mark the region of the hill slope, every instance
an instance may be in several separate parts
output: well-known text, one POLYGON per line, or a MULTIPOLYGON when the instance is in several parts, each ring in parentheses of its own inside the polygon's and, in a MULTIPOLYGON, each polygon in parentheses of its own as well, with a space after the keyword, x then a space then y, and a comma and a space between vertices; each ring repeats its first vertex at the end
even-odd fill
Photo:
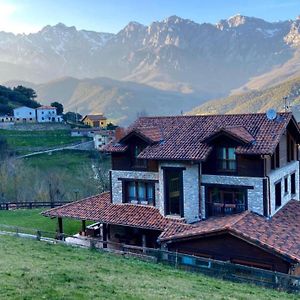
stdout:
POLYGON ((14 237, 0 236, 1 273, 0 282, 2 287, 0 294, 1 299, 46 299, 136 299, 229 299, 296 299, 297 296, 269 289, 225 281, 202 275, 190 273, 163 265, 140 261, 132 258, 124 258, 111 253, 105 253, 55 244, 48 244, 31 240, 14 237))
POLYGON ((66 111, 77 111, 81 114, 103 112, 110 119, 123 125, 132 122, 139 114, 148 115, 162 115, 179 114, 190 110, 204 100, 204 98, 173 92, 163 91, 141 84, 131 82, 119 81, 106 78, 84 79, 81 80, 70 77, 66 77, 43 84, 34 84, 27 82, 19 82, 11 81, 6 84, 13 86, 20 84, 32 87, 37 93, 38 99, 44 103, 49 103, 56 101, 63 103, 66 111))
POLYGON ((288 101, 294 111, 298 116, 298 112, 300 104, 300 77, 296 77, 267 89, 255 90, 245 93, 235 94, 225 98, 213 100, 197 107, 191 111, 191 114, 208 114, 231 113, 265 112, 268 108, 273 108, 279 111, 284 110, 284 103, 283 98, 288 96, 288 101))

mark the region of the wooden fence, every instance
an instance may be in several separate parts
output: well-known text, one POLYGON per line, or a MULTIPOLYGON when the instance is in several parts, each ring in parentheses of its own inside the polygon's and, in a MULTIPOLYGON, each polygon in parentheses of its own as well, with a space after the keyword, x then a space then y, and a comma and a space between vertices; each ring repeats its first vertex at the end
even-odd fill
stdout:
POLYGON ((10 235, 24 237, 52 243, 60 243, 73 246, 95 249, 101 251, 116 252, 125 256, 132 256, 152 262, 165 264, 188 271, 201 273, 222 279, 237 282, 252 284, 275 289, 300 294, 300 277, 277 272, 270 271, 257 268, 240 265, 227 262, 204 258, 157 249, 129 245, 108 241, 104 241, 98 238, 72 236, 33 229, 10 226, 0 224, 0 234, 10 235))
POLYGON ((67 201, 51 202, 48 201, 40 202, 31 201, 33 202, 0 202, 0 210, 5 210, 24 209, 30 209, 37 208, 48 207, 52 208, 63 205, 71 202, 67 201))

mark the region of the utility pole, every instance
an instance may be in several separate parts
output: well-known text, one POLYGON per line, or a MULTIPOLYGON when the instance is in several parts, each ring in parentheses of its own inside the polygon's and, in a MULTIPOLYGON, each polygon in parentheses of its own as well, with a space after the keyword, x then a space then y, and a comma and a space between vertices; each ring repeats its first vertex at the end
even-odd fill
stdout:
POLYGON ((284 102, 284 106, 285 112, 288 112, 289 108, 288 100, 288 96, 284 96, 283 98, 284 102))

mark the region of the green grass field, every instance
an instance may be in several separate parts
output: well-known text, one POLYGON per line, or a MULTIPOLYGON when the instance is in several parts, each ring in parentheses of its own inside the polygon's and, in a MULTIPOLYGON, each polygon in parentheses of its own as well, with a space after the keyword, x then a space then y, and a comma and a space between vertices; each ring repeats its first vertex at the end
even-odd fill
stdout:
MULTIPOLYGON (((39 230, 47 232, 55 232, 57 228, 57 220, 42 216, 40 213, 45 210, 49 208, 45 208, 43 209, 23 209, 7 211, 6 210, 0 211, 0 229, 2 225, 7 225, 39 230)), ((64 219, 63 222, 64 230, 65 234, 72 235, 78 233, 81 228, 81 222, 76 220, 68 219, 64 219)))
POLYGON ((21 238, 0 236, 0 255, 1 259, 0 278, 0 299, 134 299, 256 299, 297 299, 297 296, 253 286, 228 282, 204 276, 200 274, 193 274, 158 264, 144 262, 133 259, 119 257, 113 254, 101 253, 85 249, 74 248, 61 245, 55 245, 21 238))
MULTIPOLYGON (((25 158, 23 160, 25 164, 31 167, 47 170, 50 169, 59 171, 67 171, 78 172, 82 171, 82 167, 91 164, 92 158, 93 153, 86 151, 64 150, 63 151, 41 154, 25 158)), ((76 177, 76 172, 75 175, 74 177, 76 177)))
POLYGON ((102 156, 96 151, 63 150, 63 151, 41 154, 11 161, 7 160, 0 168, 0 191, 6 202, 23 201, 50 201, 50 185, 55 201, 73 201, 82 198, 100 193, 103 189, 107 189, 108 177, 108 171, 110 167, 110 160, 107 156, 102 156), (103 175, 100 180, 95 176, 101 172, 103 175))
POLYGON ((90 138, 82 137, 71 137, 69 130, 64 130, 42 131, 28 131, 6 130, 0 130, 0 136, 4 137, 7 141, 10 150, 15 150, 22 151, 22 148, 26 149, 31 148, 45 148, 45 149, 49 148, 58 147, 78 142, 90 140, 90 138))

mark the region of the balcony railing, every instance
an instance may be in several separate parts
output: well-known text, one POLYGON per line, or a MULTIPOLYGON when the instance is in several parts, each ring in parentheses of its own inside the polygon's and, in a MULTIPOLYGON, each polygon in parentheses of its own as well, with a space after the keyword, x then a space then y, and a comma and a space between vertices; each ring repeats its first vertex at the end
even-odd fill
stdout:
POLYGON ((210 216, 219 216, 230 215, 238 213, 240 213, 246 210, 247 208, 245 203, 234 204, 214 203, 206 203, 206 207, 207 215, 210 216))

